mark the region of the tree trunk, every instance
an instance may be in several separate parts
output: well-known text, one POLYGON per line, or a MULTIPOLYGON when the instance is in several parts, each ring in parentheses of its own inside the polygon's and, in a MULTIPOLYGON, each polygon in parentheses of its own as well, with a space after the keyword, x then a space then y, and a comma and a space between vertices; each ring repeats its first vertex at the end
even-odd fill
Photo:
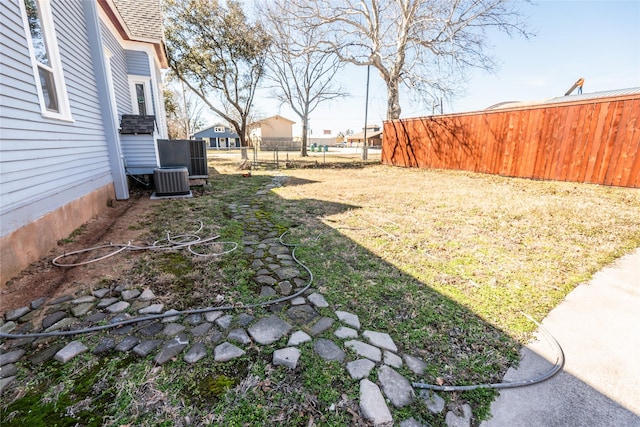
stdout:
POLYGON ((399 98, 399 84, 398 80, 391 80, 386 82, 387 84, 388 99, 387 116, 387 120, 394 120, 400 118, 401 110, 399 98))
POLYGON ((308 156, 307 149, 307 118, 305 117, 301 119, 303 124, 302 129, 302 138, 300 154, 301 157, 306 157, 308 156))

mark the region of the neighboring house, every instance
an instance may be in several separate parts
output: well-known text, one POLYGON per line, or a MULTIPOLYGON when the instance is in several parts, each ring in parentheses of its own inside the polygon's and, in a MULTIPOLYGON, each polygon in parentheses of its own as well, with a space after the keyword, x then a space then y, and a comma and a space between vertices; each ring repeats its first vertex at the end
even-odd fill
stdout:
POLYGON ((207 149, 234 148, 238 148, 240 145, 240 139, 238 135, 228 127, 221 124, 217 124, 215 125, 197 132, 192 135, 192 139, 198 139, 207 141, 207 149))
MULTIPOLYGON (((381 146, 382 142, 382 134, 383 132, 378 125, 368 125, 366 129, 366 134, 367 146, 381 146)), ((350 145, 359 144, 363 144, 365 140, 365 131, 364 127, 362 132, 352 135, 346 137, 347 143, 350 145)))
POLYGON ((110 200, 129 198, 127 174, 151 173, 159 165, 156 138, 167 138, 160 69, 166 67, 160 5, 159 0, 75 0, 61 1, 39 0, 1 0, 0 5, 0 126, 0 239, 1 273, 0 282, 4 283, 32 262, 47 254, 57 241, 106 209, 110 200))
POLYGON ((293 125, 295 122, 279 115, 275 115, 253 123, 249 125, 250 131, 250 141, 254 146, 264 150, 270 150, 279 147, 283 149, 299 149, 299 142, 293 141, 293 125))

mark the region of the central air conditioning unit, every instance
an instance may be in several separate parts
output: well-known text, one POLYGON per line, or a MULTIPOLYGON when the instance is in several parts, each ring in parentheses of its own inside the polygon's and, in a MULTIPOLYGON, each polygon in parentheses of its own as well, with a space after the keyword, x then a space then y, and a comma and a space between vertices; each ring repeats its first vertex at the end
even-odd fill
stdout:
POLYGON ((154 169, 154 180, 156 192, 156 196, 167 196, 186 195, 190 194, 189 179, 189 175, 187 167, 163 167, 154 169))

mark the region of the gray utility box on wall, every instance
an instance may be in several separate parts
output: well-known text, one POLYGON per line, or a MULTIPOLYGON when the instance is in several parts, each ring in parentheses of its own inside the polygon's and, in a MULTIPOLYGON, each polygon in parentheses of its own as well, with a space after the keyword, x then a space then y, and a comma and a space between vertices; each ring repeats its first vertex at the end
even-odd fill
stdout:
POLYGON ((188 170, 189 178, 208 178, 208 167, 207 160, 206 141, 202 140, 157 140, 161 168, 185 166, 188 170))
POLYGON ((186 195, 190 193, 189 176, 187 168, 183 166, 179 167, 163 167, 154 169, 154 181, 156 192, 155 191, 156 196, 163 196, 186 195))

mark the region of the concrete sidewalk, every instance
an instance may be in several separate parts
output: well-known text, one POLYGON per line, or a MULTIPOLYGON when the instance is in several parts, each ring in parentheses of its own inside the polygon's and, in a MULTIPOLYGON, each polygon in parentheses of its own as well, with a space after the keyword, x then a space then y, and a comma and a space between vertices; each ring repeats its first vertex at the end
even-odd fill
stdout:
MULTIPOLYGON (((482 423, 480 427, 537 427, 574 426, 604 427, 640 426, 640 248, 595 275, 589 283, 578 286, 543 320, 542 325, 560 343, 566 358, 564 369, 549 380, 532 386, 501 390, 500 395, 491 407, 492 419, 482 423)), ((550 370, 556 359, 556 353, 538 331, 537 339, 522 349, 520 367, 509 369, 504 378, 505 382, 532 378, 550 370)))

